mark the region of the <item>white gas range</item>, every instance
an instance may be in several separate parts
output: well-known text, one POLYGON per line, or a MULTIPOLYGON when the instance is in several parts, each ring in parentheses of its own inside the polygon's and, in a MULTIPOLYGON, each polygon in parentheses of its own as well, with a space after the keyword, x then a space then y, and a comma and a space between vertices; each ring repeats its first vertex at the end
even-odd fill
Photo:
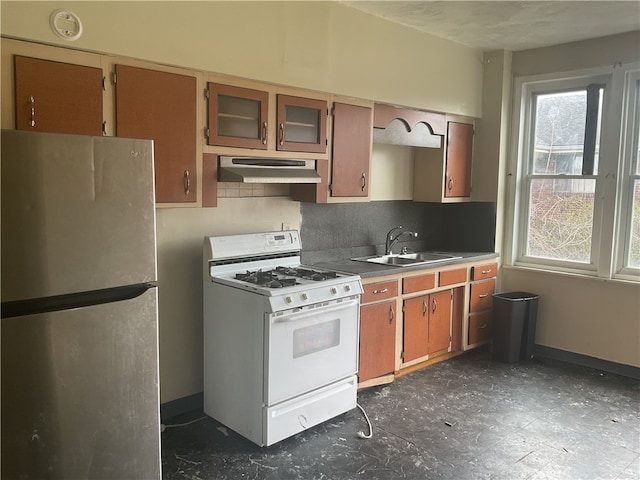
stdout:
POLYGON ((359 276, 300 265, 301 242, 297 230, 242 235, 206 237, 204 243, 204 412, 259 445, 270 445, 356 407, 360 294, 362 288, 359 276))

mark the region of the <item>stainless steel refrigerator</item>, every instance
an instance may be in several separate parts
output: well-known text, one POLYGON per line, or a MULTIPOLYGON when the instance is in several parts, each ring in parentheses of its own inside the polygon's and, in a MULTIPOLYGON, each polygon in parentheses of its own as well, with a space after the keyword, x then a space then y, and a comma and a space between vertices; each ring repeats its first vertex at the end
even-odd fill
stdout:
POLYGON ((161 477, 160 456, 158 342, 153 151, 152 141, 2 130, 1 143, 1 326, 1 478, 99 479, 157 479, 161 477))

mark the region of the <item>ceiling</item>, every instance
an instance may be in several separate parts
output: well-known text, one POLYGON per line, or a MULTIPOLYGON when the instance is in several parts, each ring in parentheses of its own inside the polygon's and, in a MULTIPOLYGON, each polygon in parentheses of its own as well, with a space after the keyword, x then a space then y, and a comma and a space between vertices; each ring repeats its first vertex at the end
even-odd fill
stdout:
POLYGON ((640 0, 622 1, 433 1, 429 0, 415 1, 359 1, 337 0, 342 3, 363 12, 481 50, 508 50, 515 51, 546 46, 640 30, 640 0))

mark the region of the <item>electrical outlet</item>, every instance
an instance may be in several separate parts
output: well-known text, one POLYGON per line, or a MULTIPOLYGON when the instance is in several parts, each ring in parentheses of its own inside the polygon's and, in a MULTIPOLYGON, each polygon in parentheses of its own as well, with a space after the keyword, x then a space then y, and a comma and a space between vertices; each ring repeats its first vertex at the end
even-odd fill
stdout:
POLYGON ((289 223, 285 223, 283 222, 281 226, 282 231, 292 230, 291 229, 291 225, 289 223))

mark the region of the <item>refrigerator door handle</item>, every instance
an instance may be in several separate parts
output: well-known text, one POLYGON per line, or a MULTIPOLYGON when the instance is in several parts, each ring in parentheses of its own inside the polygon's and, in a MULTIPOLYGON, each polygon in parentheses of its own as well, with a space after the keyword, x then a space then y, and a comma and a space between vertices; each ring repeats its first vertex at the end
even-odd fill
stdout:
POLYGON ((132 299, 141 295, 151 288, 157 288, 155 282, 148 282, 139 284, 120 286, 111 288, 33 299, 4 302, 1 304, 0 317, 1 319, 72 309, 132 299))

